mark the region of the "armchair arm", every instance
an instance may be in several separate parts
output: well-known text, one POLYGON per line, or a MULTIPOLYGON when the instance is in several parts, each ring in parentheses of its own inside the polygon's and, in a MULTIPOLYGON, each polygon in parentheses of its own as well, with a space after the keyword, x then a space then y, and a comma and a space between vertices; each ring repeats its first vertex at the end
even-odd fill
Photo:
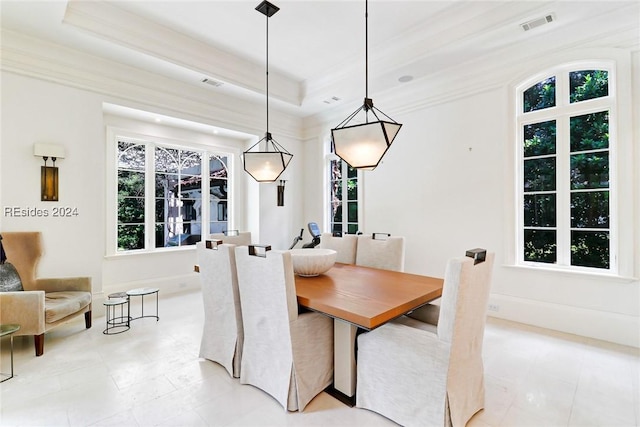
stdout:
POLYGON ((81 291, 92 292, 91 277, 69 277, 67 278, 42 278, 36 279, 36 286, 38 290, 42 290, 46 292, 75 291, 81 291))
POLYGON ((28 291, 6 292, 0 293, 0 323, 5 324, 20 324, 20 329, 15 335, 39 335, 45 333, 45 291, 28 291))

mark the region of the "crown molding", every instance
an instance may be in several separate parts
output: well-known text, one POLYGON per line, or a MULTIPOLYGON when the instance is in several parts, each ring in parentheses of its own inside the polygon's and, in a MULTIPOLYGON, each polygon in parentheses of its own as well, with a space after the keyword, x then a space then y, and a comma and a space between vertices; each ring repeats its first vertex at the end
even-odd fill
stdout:
MULTIPOLYGON (((210 88, 205 85, 201 88, 163 76, 119 63, 15 32, 3 29, 0 34, 2 40, 0 69, 7 71, 104 95, 108 102, 126 104, 161 112, 165 114, 252 134, 262 135, 266 124, 264 100, 258 103, 217 92, 215 88, 210 88)), ((272 108, 270 122, 272 133, 298 139, 301 134, 301 120, 297 117, 272 108)))

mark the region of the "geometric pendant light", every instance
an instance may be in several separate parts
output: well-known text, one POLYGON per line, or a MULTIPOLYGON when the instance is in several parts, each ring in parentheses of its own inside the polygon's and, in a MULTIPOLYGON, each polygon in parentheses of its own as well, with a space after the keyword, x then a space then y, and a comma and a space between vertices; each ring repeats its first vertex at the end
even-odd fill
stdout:
POLYGON ((284 171, 292 159, 293 155, 276 142, 269 131, 269 86, 268 61, 269 53, 268 30, 269 18, 277 12, 279 8, 265 0, 256 7, 256 10, 265 15, 267 19, 266 26, 266 121, 267 129, 264 137, 243 153, 244 167, 245 171, 254 178, 257 182, 275 182, 284 171), (262 142, 265 151, 258 151, 262 142))
POLYGON ((372 100, 368 96, 368 1, 365 0, 365 96, 363 105, 350 115, 332 130, 332 151, 352 167, 357 169, 372 170, 376 167, 393 142, 402 125, 391 118, 375 107, 372 100), (376 121, 370 121, 370 113, 373 117, 376 121))

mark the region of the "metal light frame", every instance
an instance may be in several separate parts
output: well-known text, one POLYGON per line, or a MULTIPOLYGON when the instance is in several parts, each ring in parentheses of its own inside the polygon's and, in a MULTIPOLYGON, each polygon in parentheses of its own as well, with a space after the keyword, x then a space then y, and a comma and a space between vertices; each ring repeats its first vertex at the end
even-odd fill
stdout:
POLYGON ((368 0, 365 0, 365 96, 363 105, 350 115, 331 131, 332 135, 332 151, 352 167, 357 169, 372 170, 376 168, 394 140, 402 125, 391 118, 373 105, 373 101, 368 95, 368 0), (364 112, 364 123, 350 124, 360 112, 364 112), (375 121, 369 121, 369 113, 374 117, 375 121))
POLYGON ((266 121, 267 129, 264 137, 255 144, 250 147, 247 151, 243 152, 244 170, 258 182, 275 182, 284 171, 294 156, 278 143, 273 138, 269 130, 269 81, 268 72, 269 64, 268 60, 269 54, 268 28, 269 18, 275 14, 279 9, 278 7, 265 0, 258 5, 255 9, 266 16, 266 121), (261 142, 264 142, 265 151, 252 151, 256 146, 259 150, 261 142))

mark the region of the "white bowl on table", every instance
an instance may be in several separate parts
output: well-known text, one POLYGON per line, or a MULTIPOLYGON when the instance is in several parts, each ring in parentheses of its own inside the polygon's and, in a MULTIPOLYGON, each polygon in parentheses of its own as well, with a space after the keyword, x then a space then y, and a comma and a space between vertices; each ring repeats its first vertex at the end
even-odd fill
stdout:
POLYGON ((300 276, 309 277, 317 276, 329 270, 335 263, 337 252, 331 249, 313 248, 306 249, 290 249, 294 272, 300 276))

